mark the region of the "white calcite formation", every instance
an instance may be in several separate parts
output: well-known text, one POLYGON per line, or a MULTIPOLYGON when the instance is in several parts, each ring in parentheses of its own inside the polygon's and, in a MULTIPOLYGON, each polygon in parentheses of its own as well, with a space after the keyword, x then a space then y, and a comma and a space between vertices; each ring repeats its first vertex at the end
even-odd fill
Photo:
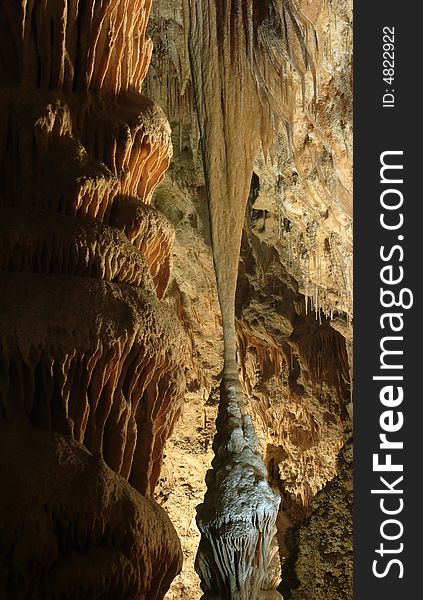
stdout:
MULTIPOLYGON (((235 387, 222 384, 220 412, 217 421, 217 432, 214 442, 215 457, 206 478, 208 488, 203 504, 198 507, 197 523, 202 535, 196 561, 196 569, 201 579, 205 598, 219 597, 223 599, 246 600, 258 599, 262 590, 274 590, 279 581, 280 568, 275 537, 276 531, 275 523, 280 501, 280 496, 270 488, 265 467, 258 451, 257 439, 250 417, 241 413, 237 401, 235 387)), ((275 597, 282 597, 274 591, 275 597)))

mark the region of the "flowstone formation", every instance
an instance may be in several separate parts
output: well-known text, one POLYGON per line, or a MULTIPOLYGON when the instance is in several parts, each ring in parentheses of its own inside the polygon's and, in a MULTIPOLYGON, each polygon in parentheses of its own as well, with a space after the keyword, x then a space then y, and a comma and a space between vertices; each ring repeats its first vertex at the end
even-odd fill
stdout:
POLYGON ((0 404, 2 488, 0 574, 2 598, 97 598, 160 599, 181 567, 180 543, 168 518, 150 497, 159 476, 164 447, 179 413, 185 385, 185 337, 173 312, 161 301, 170 279, 174 230, 165 217, 151 205, 152 194, 164 176, 172 153, 169 125, 161 109, 140 92, 150 62, 152 43, 145 35, 151 4, 148 0, 86 0, 51 0, 19 3, 0 0, 0 178, 3 186, 0 195, 0 288, 0 404))

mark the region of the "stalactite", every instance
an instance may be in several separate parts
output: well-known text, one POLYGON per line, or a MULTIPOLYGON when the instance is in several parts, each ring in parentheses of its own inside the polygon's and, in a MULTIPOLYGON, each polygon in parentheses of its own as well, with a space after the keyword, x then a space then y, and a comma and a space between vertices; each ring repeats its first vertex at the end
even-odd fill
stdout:
POLYGON ((242 229, 254 162, 260 143, 266 151, 275 139, 278 122, 283 121, 290 129, 293 112, 292 86, 289 77, 290 69, 295 68, 303 82, 308 68, 314 73, 310 40, 311 28, 291 2, 275 2, 202 0, 190 3, 190 55, 197 112, 202 139, 203 160, 209 203, 213 254, 224 333, 224 366, 221 386, 220 411, 224 418, 218 421, 215 443, 216 456, 203 505, 199 508, 197 520, 202 536, 197 559, 197 568, 200 574, 204 592, 218 592, 225 598, 243 598, 256 599, 265 574, 270 569, 270 559, 267 555, 254 574, 248 568, 258 548, 258 531, 263 535, 262 543, 270 548, 279 501, 267 484, 264 470, 259 477, 263 498, 271 498, 265 518, 247 482, 250 469, 254 471, 260 461, 257 455, 246 456, 242 469, 246 483, 238 485, 240 516, 236 517, 228 495, 222 494, 217 504, 215 500, 216 489, 224 485, 231 487, 240 449, 233 449, 231 439, 238 438, 248 447, 250 440, 243 433, 247 420, 236 360, 235 297, 242 229), (216 552, 208 549, 218 542, 222 514, 227 514, 229 530, 236 531, 240 539, 250 540, 251 546, 245 545, 242 556, 233 548, 234 540, 229 534, 216 552), (260 517, 254 522, 242 514, 245 506, 256 506, 260 517), (228 564, 223 559, 223 552, 234 553, 228 564), (234 575, 237 567, 241 575, 234 575))
POLYGON ((125 283, 153 292, 154 288, 145 258, 117 228, 88 221, 83 221, 56 213, 39 209, 26 209, 25 214, 18 208, 0 208, 0 271, 25 272, 82 276, 118 283, 125 283))

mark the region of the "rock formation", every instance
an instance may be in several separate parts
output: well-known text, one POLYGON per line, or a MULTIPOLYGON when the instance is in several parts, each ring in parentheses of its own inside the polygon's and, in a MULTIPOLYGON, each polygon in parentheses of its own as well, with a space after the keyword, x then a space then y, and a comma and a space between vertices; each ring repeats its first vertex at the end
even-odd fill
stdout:
POLYGON ((184 391, 185 345, 183 333, 171 310, 161 302, 169 280, 174 232, 166 218, 150 205, 153 192, 165 174, 172 152, 169 124, 160 108, 140 94, 153 47, 145 34, 151 2, 116 0, 8 2, 0 2, 0 158, 1 286, 0 401, 3 494, 0 526, 2 598, 84 597, 101 598, 161 598, 181 566, 180 544, 166 515, 148 497, 153 491, 160 472, 164 446, 178 416, 184 391), (11 463, 4 460, 8 452, 14 457, 11 463))
MULTIPOLYGON (((211 266, 211 242, 214 254, 237 246, 237 226, 231 226, 229 243, 224 221, 232 210, 231 223, 242 221, 243 231, 235 301, 236 350, 244 400, 258 435, 271 483, 281 494, 281 508, 277 520, 279 549, 282 563, 289 555, 283 539, 288 527, 310 515, 312 498, 337 472, 337 455, 344 442, 350 418, 352 287, 352 164, 351 5, 350 1, 272 3, 239 3, 240 10, 226 13, 223 3, 189 3, 176 0, 161 0, 160 10, 153 10, 150 30, 155 48, 146 84, 150 95, 164 106, 174 128, 174 154, 168 177, 155 201, 176 226, 175 270, 168 296, 178 309, 194 351, 183 423, 178 424, 167 453, 164 475, 160 483, 160 496, 180 532, 187 561, 168 598, 201 598, 190 566, 198 534, 189 515, 202 496, 201 471, 208 465, 220 381, 221 337, 215 349, 212 345, 218 308, 211 266), (243 140, 255 140, 258 151, 248 171, 247 202, 242 179, 234 180, 245 211, 226 202, 233 190, 219 194, 226 185, 225 169, 243 168, 243 140), (211 186, 208 162, 214 159, 220 170, 212 183, 216 192, 208 201, 217 207, 213 234, 213 217, 204 209, 206 185, 211 186), (243 33, 253 6, 253 52, 243 51, 251 38, 243 33), (227 27, 231 33, 218 45, 208 43, 227 27), (197 111, 202 135, 203 165, 198 150, 197 111), (254 119, 257 88, 263 119, 254 119), (219 68, 215 60, 226 53, 232 58, 219 68), (231 80, 243 82, 242 90, 230 87, 231 80), (184 263, 189 259, 190 281, 186 280, 184 263), (191 459, 179 468, 179 463, 188 451, 191 459), (224 137, 236 140, 222 147, 224 137), (254 73, 254 85, 249 85, 249 74, 254 73), (209 130, 208 143, 203 143, 207 126, 209 130), (207 44, 201 44, 201 35, 207 35, 207 44), (271 151, 260 152, 260 143, 271 151), (189 45, 194 65, 189 64, 189 45), (165 199, 171 189, 172 203, 165 199)), ((227 257, 222 269, 222 280, 233 259, 227 257)), ((224 447, 225 431, 213 449, 224 447)), ((219 469, 217 457, 212 461, 216 473, 219 469)), ((212 478, 207 476, 209 492, 212 478)), ((210 503, 217 498, 213 490, 210 503)))
POLYGON ((352 507, 353 503, 352 439, 348 438, 339 455, 338 466, 338 475, 325 486, 313 499, 313 512, 307 521, 290 531, 288 540, 291 548, 291 560, 285 564, 282 580, 287 599, 298 600, 305 598, 324 597, 330 600, 336 600, 340 598, 352 598, 353 591, 352 584, 353 556, 351 541, 353 533, 352 507))
POLYGON ((349 0, 156 0, 43 0, 0 1, 0 290, 0 475, 7 483, 0 505, 0 597, 41 599, 51 592, 57 598, 206 599, 274 600, 278 598, 351 600, 351 466, 349 458, 352 294, 351 228, 352 218, 351 4, 349 0), (153 498, 163 505, 176 527, 185 556, 184 574, 168 587, 181 568, 181 548, 173 527, 153 498), (327 529, 326 515, 343 525, 327 529))
POLYGON ((218 594, 222 598, 256 599, 260 590, 275 589, 278 583, 277 577, 271 577, 272 547, 279 501, 267 482, 265 468, 248 431, 254 428, 246 415, 236 359, 237 340, 235 322, 235 299, 242 230, 255 159, 260 146, 266 153, 275 142, 275 131, 282 120, 285 124, 288 145, 291 141, 292 102, 291 63, 295 68, 304 89, 306 71, 314 72, 311 28, 292 2, 242 2, 234 0, 227 3, 202 1, 190 4, 189 44, 195 102, 201 135, 203 161, 210 214, 210 223, 213 253, 224 338, 224 362, 220 392, 220 405, 214 449, 216 455, 206 483, 208 488, 203 505, 198 508, 197 522, 202 536, 196 562, 204 592, 218 594))

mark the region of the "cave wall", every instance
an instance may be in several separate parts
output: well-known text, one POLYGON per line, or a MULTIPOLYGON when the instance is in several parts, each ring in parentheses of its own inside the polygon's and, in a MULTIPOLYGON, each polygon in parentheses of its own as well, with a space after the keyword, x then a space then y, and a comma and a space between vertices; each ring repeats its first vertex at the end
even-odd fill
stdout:
POLYGON ((284 565, 281 588, 286 599, 299 600, 322 597, 332 600, 353 597, 353 554, 351 541, 353 534, 352 514, 353 510, 353 473, 352 438, 349 437, 340 452, 338 458, 338 474, 313 498, 313 511, 307 520, 288 531, 286 542, 291 551, 289 560, 284 565))

